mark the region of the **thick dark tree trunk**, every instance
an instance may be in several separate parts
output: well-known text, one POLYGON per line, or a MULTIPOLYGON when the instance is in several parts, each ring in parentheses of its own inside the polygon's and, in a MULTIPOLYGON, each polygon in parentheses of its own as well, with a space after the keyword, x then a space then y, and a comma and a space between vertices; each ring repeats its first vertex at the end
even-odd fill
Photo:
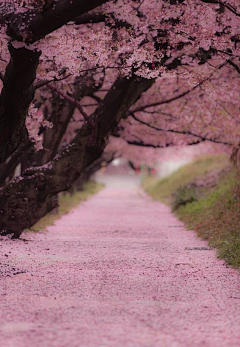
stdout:
POLYGON ((51 117, 49 117, 49 121, 51 121, 54 127, 47 129, 45 129, 43 135, 43 148, 45 149, 38 151, 40 152, 35 153, 35 159, 36 165, 44 165, 49 161, 53 159, 57 152, 62 139, 64 135, 71 118, 72 118, 74 112, 75 106, 66 102, 66 101, 61 99, 57 94, 53 99, 51 117))
MULTIPOLYGON (((51 106, 51 110, 45 111, 51 113, 50 117, 46 118, 53 124, 53 128, 44 129, 43 138, 43 145, 44 149, 37 153, 36 153, 35 157, 36 165, 40 166, 45 164, 49 161, 52 160, 57 153, 63 137, 66 131, 70 121, 73 115, 76 105, 67 101, 61 98, 57 93, 53 91, 51 106)), ((80 101, 83 97, 88 96, 94 93, 101 85, 95 87, 95 82, 92 76, 87 75, 75 79, 74 87, 74 91, 73 98, 80 101)))
POLYGON ((1 164, 0 165, 0 187, 4 185, 5 181, 14 174, 16 168, 21 162, 22 157, 27 151, 28 153, 30 146, 31 148, 31 143, 28 138, 26 141, 20 146, 19 147, 9 159, 9 160, 1 164))
POLYGON ((82 190, 84 185, 91 177, 93 175, 99 170, 102 168, 102 162, 105 162, 106 165, 110 164, 114 158, 114 153, 110 153, 106 154, 104 153, 103 155, 86 168, 80 176, 75 182, 74 185, 77 191, 82 190))
POLYGON ((29 50, 25 48, 16 49, 9 43, 9 50, 11 55, 11 59, 6 71, 3 83, 4 86, 0 96, 0 163, 4 162, 18 147, 27 136, 27 131, 25 125, 25 121, 29 106, 34 96, 34 92, 33 83, 35 79, 40 53, 38 52, 29 50))
POLYGON ((119 78, 113 85, 103 101, 98 108, 92 118, 96 125, 96 129, 93 129, 89 124, 85 124, 78 132, 74 140, 57 154, 53 160, 42 166, 26 170, 24 174, 8 183, 4 188, 0 189, 0 230, 2 234, 12 234, 17 238, 24 229, 29 227, 36 223, 39 219, 56 206, 53 202, 52 198, 59 192, 69 189, 72 184, 88 166, 101 156, 106 145, 108 137, 122 118, 141 95, 145 91, 153 84, 154 80, 148 80, 132 78, 119 78))

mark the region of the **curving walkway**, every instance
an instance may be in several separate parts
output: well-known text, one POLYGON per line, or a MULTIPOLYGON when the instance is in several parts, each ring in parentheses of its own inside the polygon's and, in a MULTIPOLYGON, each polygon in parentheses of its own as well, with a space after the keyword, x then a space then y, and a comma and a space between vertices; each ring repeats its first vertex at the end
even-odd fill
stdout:
POLYGON ((170 212, 168 207, 152 200, 135 187, 127 189, 110 187, 102 191, 57 221, 55 226, 49 227, 49 232, 35 234, 27 233, 23 235, 24 240, 11 241, 5 239, 0 242, 0 346, 11 347, 240 347, 240 272, 226 267, 222 261, 216 259, 215 251, 209 249, 207 243, 198 239, 193 232, 186 231, 183 226, 170 212))

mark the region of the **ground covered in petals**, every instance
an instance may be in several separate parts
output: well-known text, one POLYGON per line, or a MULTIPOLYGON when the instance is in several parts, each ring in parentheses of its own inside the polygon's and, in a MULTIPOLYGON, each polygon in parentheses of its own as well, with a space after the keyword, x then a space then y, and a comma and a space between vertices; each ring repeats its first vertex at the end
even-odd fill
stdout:
POLYGON ((240 272, 227 267, 223 261, 217 259, 215 252, 192 232, 185 229, 183 224, 170 211, 169 207, 152 200, 137 188, 108 187, 56 221, 55 225, 48 228, 49 232, 25 233, 20 240, 2 239, 0 245, 0 292, 1 296, 0 309, 0 345, 6 347, 122 347, 240 347, 240 272))

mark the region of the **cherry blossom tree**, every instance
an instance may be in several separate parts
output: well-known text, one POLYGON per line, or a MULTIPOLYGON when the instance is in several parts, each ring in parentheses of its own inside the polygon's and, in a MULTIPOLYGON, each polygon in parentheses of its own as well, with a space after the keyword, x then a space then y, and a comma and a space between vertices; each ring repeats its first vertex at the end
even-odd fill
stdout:
POLYGON ((0 58, 1 93, 0 98, 0 159, 2 167, 0 181, 4 185, 0 192, 0 230, 4 233, 19 236, 23 229, 32 225, 55 206, 57 200, 52 198, 58 193, 69 188, 80 174, 102 156, 110 135, 119 138, 131 145, 161 147, 186 143, 191 144, 209 140, 227 145, 239 146, 239 46, 240 38, 239 27, 240 5, 238 0, 219 1, 215 0, 138 0, 121 0, 110 2, 102 0, 87 1, 83 0, 61 0, 29 1, 18 0, 14 1, 2 1, 0 20, 1 29, 0 36, 1 51, 0 58), (22 175, 6 183, 6 178, 11 178, 15 166, 22 163, 22 175))

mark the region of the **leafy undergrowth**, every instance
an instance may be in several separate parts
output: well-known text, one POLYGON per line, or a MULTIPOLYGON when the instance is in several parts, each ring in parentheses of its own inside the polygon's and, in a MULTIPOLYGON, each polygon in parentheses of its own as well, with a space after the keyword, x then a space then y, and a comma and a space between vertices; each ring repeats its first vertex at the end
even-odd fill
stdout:
POLYGON ((36 224, 26 231, 36 232, 40 231, 46 231, 47 226, 53 225, 55 221, 65 214, 71 211, 71 209, 87 199, 87 198, 101 190, 104 186, 93 181, 88 181, 90 182, 85 183, 82 191, 78 191, 71 195, 67 192, 59 195, 59 206, 57 210, 50 213, 45 216, 39 220, 36 224))
POLYGON ((194 229, 200 237, 208 241, 210 245, 217 248, 219 258, 224 259, 228 265, 240 268, 240 197, 234 193, 236 185, 236 175, 232 169, 228 169, 230 164, 225 156, 200 157, 194 162, 183 167, 171 175, 161 180, 153 182, 147 179, 144 185, 144 189, 154 198, 170 205, 179 218, 185 223, 188 229, 194 229))

